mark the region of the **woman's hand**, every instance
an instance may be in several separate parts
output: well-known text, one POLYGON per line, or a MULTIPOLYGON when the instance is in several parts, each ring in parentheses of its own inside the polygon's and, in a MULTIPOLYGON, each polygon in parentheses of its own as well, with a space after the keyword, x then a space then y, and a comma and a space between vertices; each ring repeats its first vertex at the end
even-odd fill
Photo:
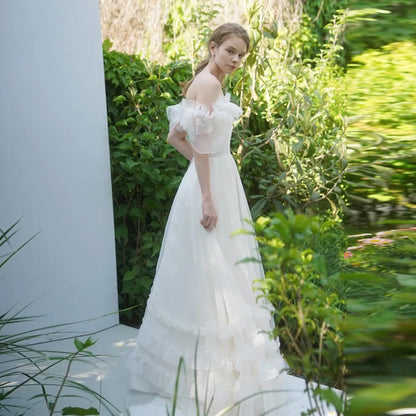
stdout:
POLYGON ((211 198, 203 198, 202 207, 202 217, 200 220, 201 225, 206 229, 204 230, 211 230, 215 228, 217 223, 218 217, 213 203, 211 198))

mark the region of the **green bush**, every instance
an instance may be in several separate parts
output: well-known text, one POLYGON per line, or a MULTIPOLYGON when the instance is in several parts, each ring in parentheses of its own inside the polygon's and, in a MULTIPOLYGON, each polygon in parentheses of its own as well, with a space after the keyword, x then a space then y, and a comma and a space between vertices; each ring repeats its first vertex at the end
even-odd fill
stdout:
POLYGON ((377 50, 388 44, 397 42, 410 41, 414 40, 416 36, 416 5, 414 0, 378 0, 375 2, 372 0, 347 0, 349 12, 353 18, 349 22, 345 37, 346 54, 348 62, 355 56, 362 54, 367 50, 377 50))
POLYGON ((258 8, 250 11, 250 30, 253 46, 247 57, 240 79, 232 79, 230 84, 236 94, 241 93, 241 101, 245 110, 242 125, 237 132, 238 140, 236 158, 241 168, 241 175, 251 202, 255 202, 252 211, 254 218, 264 212, 281 211, 290 207, 298 212, 323 214, 329 211, 331 216, 340 215, 340 208, 343 192, 340 185, 347 163, 344 153, 343 137, 345 128, 344 116, 346 99, 343 81, 343 70, 337 62, 342 54, 341 37, 344 25, 342 14, 325 28, 327 36, 326 43, 320 46, 320 54, 312 59, 303 57, 311 42, 315 44, 314 36, 309 27, 310 18, 305 15, 298 32, 291 34, 284 30, 278 31, 272 22, 267 22, 258 8))
POLYGON ((139 58, 108 50, 110 43, 104 43, 104 57, 112 178, 118 278, 119 301, 121 309, 138 305, 136 312, 129 311, 122 319, 135 325, 139 325, 153 279, 165 225, 174 194, 188 162, 171 146, 165 143, 169 127, 165 112, 167 106, 177 103, 180 92, 179 83, 190 76, 190 66, 186 63, 177 62, 164 66, 153 64, 139 58))
POLYGON ((416 282, 416 229, 392 230, 373 236, 363 235, 357 237, 358 241, 347 252, 349 270, 341 275, 348 292, 346 307, 347 313, 341 326, 345 339, 345 357, 348 370, 346 380, 347 392, 351 399, 346 412, 346 416, 374 416, 387 415, 389 411, 416 407, 416 296, 415 292, 416 282))
POLYGON ((346 77, 349 90, 349 98, 348 111, 352 121, 347 131, 349 154, 349 167, 344 183, 348 193, 349 209, 361 212, 363 208, 376 211, 381 204, 388 204, 391 211, 400 206, 396 213, 391 212, 390 216, 397 215, 412 216, 414 211, 416 186, 413 179, 416 171, 416 153, 414 145, 416 114, 414 103, 416 97, 415 90, 408 86, 416 83, 416 45, 413 41, 388 44, 379 50, 369 50, 353 59, 346 77))
MULTIPOLYGON (((345 0, 324 1, 320 0, 303 1, 303 23, 298 31, 292 35, 294 35, 291 43, 300 51, 301 55, 304 60, 313 59, 321 54, 322 47, 330 42, 330 35, 327 28, 334 23, 334 17, 340 15, 347 6, 349 1, 345 0)), ((343 55, 339 57, 339 63, 344 66, 345 58, 343 55)), ((342 44, 344 44, 344 39, 341 39, 342 44)))
POLYGON ((340 271, 342 264, 342 253, 345 247, 345 240, 337 224, 331 221, 324 222, 318 217, 308 217, 300 214, 294 215, 291 210, 284 213, 276 213, 266 217, 261 217, 255 222, 255 227, 265 270, 265 279, 258 281, 258 287, 264 297, 268 299, 274 308, 274 315, 276 326, 274 335, 279 337, 283 354, 294 372, 305 377, 307 381, 313 381, 343 388, 344 367, 342 353, 343 345, 343 336, 340 330, 340 324, 344 314, 344 300, 342 296, 343 291, 335 273, 340 271), (317 240, 321 240, 321 246, 316 245, 317 240))

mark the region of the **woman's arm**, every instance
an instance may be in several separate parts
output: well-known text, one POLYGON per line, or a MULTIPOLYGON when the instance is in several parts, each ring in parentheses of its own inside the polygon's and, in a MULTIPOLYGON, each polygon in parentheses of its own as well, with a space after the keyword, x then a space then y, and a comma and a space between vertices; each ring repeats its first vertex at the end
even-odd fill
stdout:
POLYGON ((210 180, 209 157, 207 154, 200 154, 194 151, 194 160, 197 173, 202 195, 202 217, 200 220, 201 225, 207 230, 212 230, 216 226, 218 217, 213 202, 211 192, 210 180))
POLYGON ((203 227, 208 230, 215 228, 217 221, 217 215, 212 200, 210 184, 209 167, 209 156, 206 154, 201 154, 195 151, 185 137, 185 132, 178 130, 175 127, 169 132, 167 141, 179 151, 184 156, 189 160, 194 159, 195 164, 202 195, 202 217, 200 221, 203 227))
MULTIPOLYGON (((211 190, 210 177, 209 154, 201 154, 194 150, 193 151, 193 156, 197 173, 202 195, 202 217, 200 220, 201 225, 207 230, 211 230, 215 228, 217 223, 218 218, 212 198, 211 190)), ((196 101, 207 106, 212 112, 212 105, 216 100, 221 92, 221 85, 217 80, 213 83, 211 79, 207 79, 206 82, 199 82, 196 91, 196 101)))
POLYGON ((191 160, 193 156, 193 151, 192 147, 185 137, 185 131, 177 130, 176 125, 169 133, 167 139, 168 143, 174 147, 185 157, 189 160, 191 160))

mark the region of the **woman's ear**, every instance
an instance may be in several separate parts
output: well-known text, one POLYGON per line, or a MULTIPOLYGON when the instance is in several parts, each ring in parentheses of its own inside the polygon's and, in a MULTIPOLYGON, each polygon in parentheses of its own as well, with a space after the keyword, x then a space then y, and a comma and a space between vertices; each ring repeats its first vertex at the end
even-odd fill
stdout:
POLYGON ((209 45, 209 49, 210 53, 211 56, 215 56, 215 55, 217 48, 217 44, 215 42, 211 41, 209 45))

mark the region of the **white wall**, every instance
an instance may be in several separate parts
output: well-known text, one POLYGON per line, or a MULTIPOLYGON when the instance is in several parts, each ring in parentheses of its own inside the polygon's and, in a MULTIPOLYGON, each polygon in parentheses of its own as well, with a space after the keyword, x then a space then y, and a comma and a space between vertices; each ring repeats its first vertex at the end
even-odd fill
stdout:
MULTIPOLYGON (((0 226, 3 230, 20 218, 19 232, 12 240, 14 248, 39 231, 36 238, 0 270, 0 313, 13 306, 22 307, 34 301, 24 314, 47 315, 26 327, 78 321, 118 311, 109 155, 98 0, 0 0, 0 226)), ((78 331, 98 330, 118 323, 118 315, 76 325, 78 331)))

